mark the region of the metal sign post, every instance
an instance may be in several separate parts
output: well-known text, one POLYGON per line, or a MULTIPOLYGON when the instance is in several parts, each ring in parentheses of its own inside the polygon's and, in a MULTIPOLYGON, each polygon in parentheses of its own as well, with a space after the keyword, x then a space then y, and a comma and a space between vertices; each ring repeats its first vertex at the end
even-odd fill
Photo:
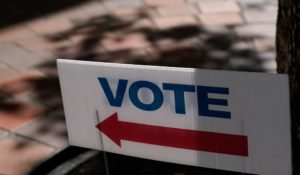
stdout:
MULTIPOLYGON (((108 161, 107 154, 104 150, 103 152, 103 158, 105 166, 105 169, 106 175, 110 175, 109 165, 108 161)), ((98 124, 100 121, 99 112, 96 110, 95 109, 96 121, 98 124)), ((103 142, 102 135, 103 134, 99 133, 100 141, 101 139, 102 148, 104 148, 103 142)))

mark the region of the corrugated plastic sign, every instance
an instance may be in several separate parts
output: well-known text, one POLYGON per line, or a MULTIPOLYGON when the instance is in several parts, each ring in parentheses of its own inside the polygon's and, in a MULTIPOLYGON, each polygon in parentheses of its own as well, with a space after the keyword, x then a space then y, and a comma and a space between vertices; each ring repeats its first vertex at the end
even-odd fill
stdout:
POLYGON ((286 175, 291 174, 291 146, 288 79, 287 75, 192 69, 188 68, 180 68, 91 62, 64 60, 58 60, 58 68, 70 144, 78 146, 138 157, 175 163, 232 171, 268 175, 286 175))

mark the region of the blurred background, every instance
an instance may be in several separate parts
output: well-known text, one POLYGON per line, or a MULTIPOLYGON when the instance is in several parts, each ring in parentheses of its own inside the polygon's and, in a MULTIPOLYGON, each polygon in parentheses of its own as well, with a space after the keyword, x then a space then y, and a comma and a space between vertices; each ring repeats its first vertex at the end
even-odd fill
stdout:
MULTIPOLYGON (((68 142, 56 65, 56 58, 123 63, 213 69, 248 71, 276 73, 275 50, 275 40, 277 8, 277 0, 108 0, 104 1, 98 0, 0 0, 0 175, 16 175, 30 173, 47 174, 46 169, 54 169, 62 175, 62 169, 68 173, 67 168, 56 168, 66 159, 71 159, 83 153, 77 165, 88 166, 80 170, 85 174, 92 174, 90 166, 99 167, 96 173, 103 172, 104 167, 102 153, 69 147, 68 142), (44 167, 44 171, 40 171, 40 167, 44 167)), ((183 166, 154 162, 110 154, 108 161, 114 174, 195 174, 199 169, 183 166), (127 164, 139 164, 138 169, 127 164)), ((208 174, 217 174, 215 171, 202 169, 208 174)), ((227 172, 218 172, 219 175, 227 172)))

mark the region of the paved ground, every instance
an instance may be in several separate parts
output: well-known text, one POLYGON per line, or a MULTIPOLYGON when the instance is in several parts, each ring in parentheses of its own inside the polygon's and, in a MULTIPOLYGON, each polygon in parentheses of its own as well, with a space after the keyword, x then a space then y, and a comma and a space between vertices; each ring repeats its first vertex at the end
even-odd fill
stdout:
POLYGON ((0 174, 18 175, 27 171, 35 164, 51 155, 68 144, 60 92, 55 62, 56 58, 61 58, 100 61, 107 61, 139 64, 162 65, 216 69, 274 72, 276 68, 274 43, 277 2, 273 0, 111 0, 109 1, 90 1, 84 4, 15 25, 0 29, 0 174))

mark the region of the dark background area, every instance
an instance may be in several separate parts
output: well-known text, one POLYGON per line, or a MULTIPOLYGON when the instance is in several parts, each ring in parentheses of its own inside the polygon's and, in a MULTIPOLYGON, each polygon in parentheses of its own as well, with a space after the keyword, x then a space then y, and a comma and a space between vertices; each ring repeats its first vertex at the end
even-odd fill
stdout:
POLYGON ((1 0, 0 3, 0 27, 4 27, 15 23, 24 21, 29 19, 46 15, 65 8, 68 7, 89 1, 90 0, 1 0))

